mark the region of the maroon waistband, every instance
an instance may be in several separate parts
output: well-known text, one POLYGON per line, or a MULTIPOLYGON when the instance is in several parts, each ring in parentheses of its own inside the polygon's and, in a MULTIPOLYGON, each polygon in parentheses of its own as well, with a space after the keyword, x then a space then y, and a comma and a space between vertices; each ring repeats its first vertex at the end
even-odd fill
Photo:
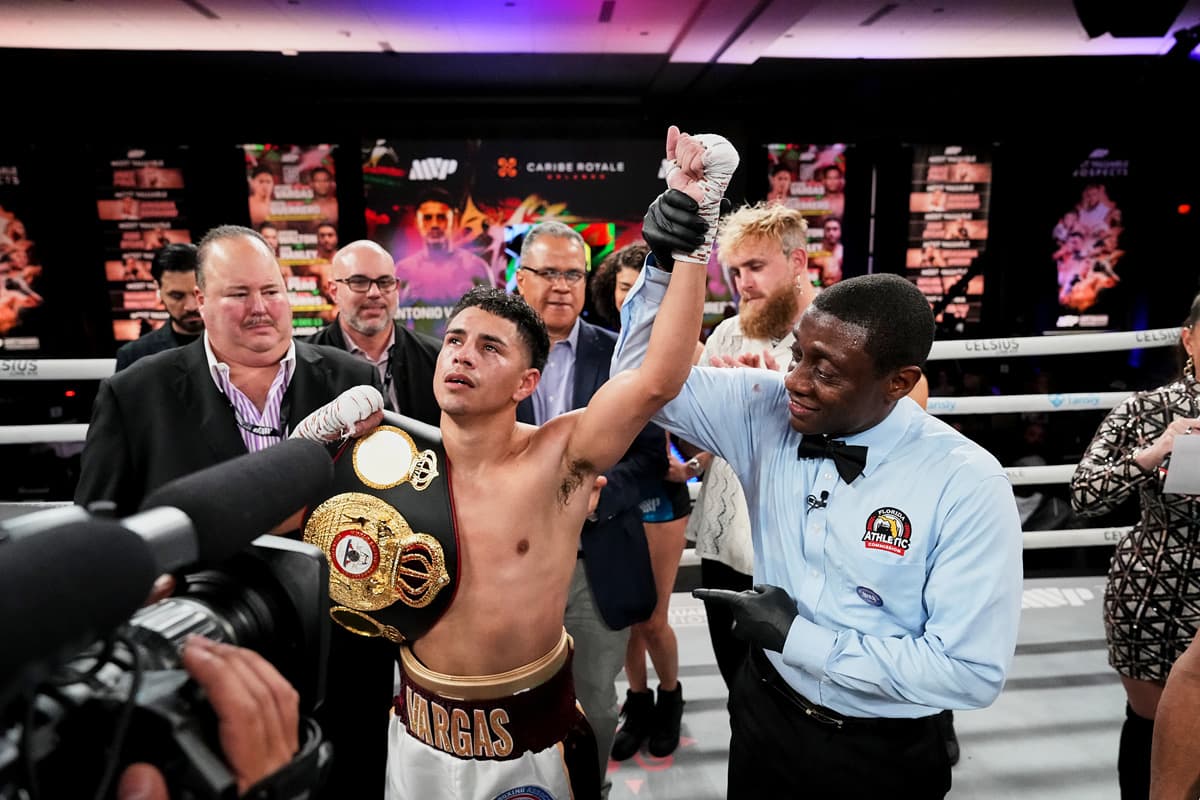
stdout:
POLYGON ((394 698, 394 711, 412 737, 433 748, 462 759, 497 760, 512 760, 528 752, 539 752, 564 740, 572 728, 583 718, 576 705, 571 667, 573 651, 559 670, 542 684, 514 695, 490 700, 461 700, 445 698, 417 684, 401 668, 401 693, 394 698))

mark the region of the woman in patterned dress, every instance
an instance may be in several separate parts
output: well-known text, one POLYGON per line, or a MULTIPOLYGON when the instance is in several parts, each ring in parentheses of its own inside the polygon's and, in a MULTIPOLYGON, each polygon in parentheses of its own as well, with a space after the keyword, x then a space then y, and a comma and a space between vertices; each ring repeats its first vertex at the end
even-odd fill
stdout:
POLYGON ((1195 370, 1200 338, 1193 328, 1200 319, 1200 296, 1196 297, 1181 331, 1181 345, 1187 357, 1181 378, 1159 388, 1134 394, 1111 411, 1101 425, 1070 480, 1073 510, 1082 515, 1099 515, 1111 511, 1136 492, 1140 502, 1140 520, 1116 546, 1108 576, 1104 602, 1104 618, 1110 663, 1120 675, 1127 695, 1126 717, 1119 746, 1118 769, 1122 798, 1147 798, 1153 721, 1163 685, 1174 662, 1190 644, 1200 624, 1200 496, 1164 493, 1162 488, 1176 436, 1200 434, 1200 389, 1195 370))

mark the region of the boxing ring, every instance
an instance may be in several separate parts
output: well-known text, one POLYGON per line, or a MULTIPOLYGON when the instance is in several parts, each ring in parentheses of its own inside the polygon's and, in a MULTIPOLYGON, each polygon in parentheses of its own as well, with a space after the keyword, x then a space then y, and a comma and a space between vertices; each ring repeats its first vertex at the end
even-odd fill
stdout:
MULTIPOLYGON (((928 361, 962 360, 1084 354, 1171 346, 1179 341, 1179 327, 1128 332, 1081 334, 1069 336, 1032 337, 939 341, 934 344, 928 361)), ((1133 392, 1100 392, 1094 393, 991 395, 929 398, 927 412, 939 416, 986 414, 1041 413, 1112 409, 1133 392)), ((0 381, 12 383, 31 381, 100 380, 113 374, 115 359, 0 359, 0 381)), ((1114 545, 1129 527, 1025 531, 1024 549, 1103 546, 1114 545)), ((0 425, 0 445, 84 442, 87 424, 39 424, 35 425, 0 425)), ((1041 466, 1009 466, 1005 469, 1012 485, 1068 484, 1075 464, 1041 466)), ((20 513, 20 503, 0 503, 0 518, 20 513)), ((682 566, 699 564, 692 551, 685 551, 682 566)))
MULTIPOLYGON (((963 760, 954 768, 951 798, 1114 798, 1118 797, 1116 774, 1117 743, 1125 699, 1116 673, 1107 665, 1101 611, 1104 576, 1026 579, 1016 658, 1005 688, 997 702, 987 709, 955 713, 963 760)), ((642 753, 621 764, 611 763, 612 798, 723 798, 728 742, 727 696, 709 644, 703 605, 683 590, 672 595, 669 617, 680 642, 680 682, 686 686, 682 744, 674 755, 659 760, 642 753)), ((1179 327, 1131 332, 945 341, 935 342, 929 361, 1071 355, 1174 346, 1179 340, 1179 327)), ((929 397, 928 412, 941 417, 1027 413, 1043 414, 1113 408, 1132 392, 1085 393, 929 397)), ((113 359, 0 359, 0 382, 101 380, 113 373, 113 359)), ((1024 549, 1071 548, 1113 546, 1129 527, 1023 530, 1024 549)), ((86 438, 86 424, 0 425, 0 444, 79 443, 86 438)), ((1013 486, 1069 484, 1075 463, 1042 466, 1005 466, 1013 486)), ((65 502, 0 502, 0 520, 65 502)), ((699 559, 688 548, 681 559, 681 567, 698 567, 699 559)))

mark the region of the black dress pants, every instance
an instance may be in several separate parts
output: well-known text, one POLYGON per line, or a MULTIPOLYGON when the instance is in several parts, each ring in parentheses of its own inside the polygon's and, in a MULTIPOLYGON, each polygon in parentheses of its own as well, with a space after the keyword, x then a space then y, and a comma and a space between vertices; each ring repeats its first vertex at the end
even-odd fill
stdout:
POLYGON ((915 719, 845 718, 817 706, 818 719, 805 713, 800 704, 803 700, 780 678, 758 648, 753 648, 730 693, 731 738, 727 797, 731 800, 768 797, 859 800, 876 797, 938 800, 946 795, 951 785, 950 765, 936 715, 915 719), (826 716, 830 721, 818 721, 819 716, 826 716), (832 719, 842 720, 840 728, 832 719))
MULTIPOLYGON (((749 652, 749 647, 745 641, 734 635, 732 611, 727 604, 705 602, 705 607, 710 638, 719 670, 728 690, 732 689, 736 676, 749 652)), ((744 574, 715 559, 701 558, 701 585, 705 588, 725 589, 735 591, 746 591, 752 588, 752 577, 744 574)))

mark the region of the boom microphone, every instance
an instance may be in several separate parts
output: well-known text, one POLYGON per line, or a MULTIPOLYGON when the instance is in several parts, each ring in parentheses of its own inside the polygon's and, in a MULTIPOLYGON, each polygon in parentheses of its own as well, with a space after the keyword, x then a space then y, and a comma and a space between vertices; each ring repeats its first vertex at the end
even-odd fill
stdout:
POLYGON ((261 451, 247 454, 166 483, 146 496, 137 514, 122 519, 121 524, 142 536, 150 545, 163 573, 198 563, 218 563, 245 549, 255 538, 267 532, 304 507, 323 501, 333 482, 333 462, 325 446, 303 439, 290 439, 261 451))
POLYGON ((72 646, 78 649, 121 624, 144 603, 159 573, 147 543, 114 520, 96 518, 70 522, 52 531, 21 537, 8 537, 0 531, 0 675, 0 690, 24 666, 31 666, 72 646))

